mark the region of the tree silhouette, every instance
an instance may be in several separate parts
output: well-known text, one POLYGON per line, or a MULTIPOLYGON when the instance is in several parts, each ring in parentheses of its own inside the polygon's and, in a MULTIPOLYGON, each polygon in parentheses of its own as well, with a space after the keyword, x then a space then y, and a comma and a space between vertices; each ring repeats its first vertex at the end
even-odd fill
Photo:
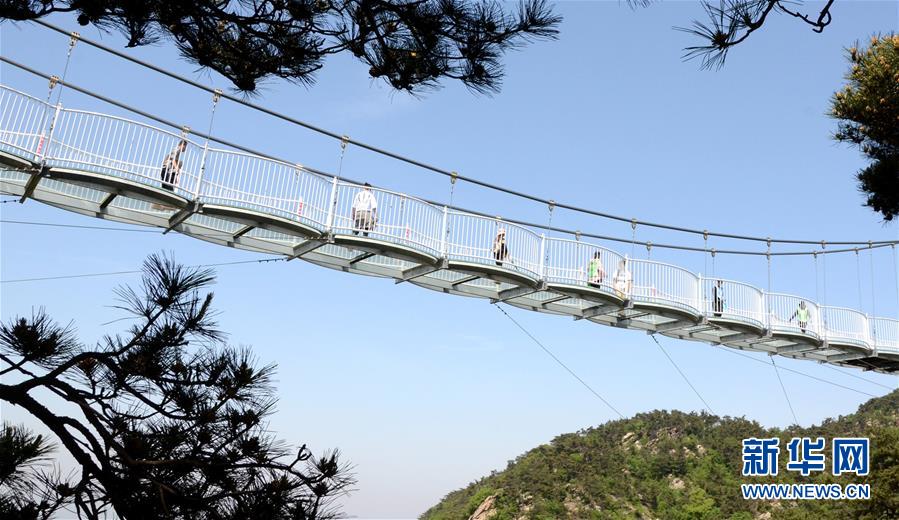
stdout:
MULTIPOLYGON (((814 15, 801 12, 803 1, 775 0, 703 0, 702 4, 707 16, 705 21, 694 20, 691 27, 679 29, 697 36, 704 43, 686 48, 685 58, 701 58, 703 68, 713 68, 722 66, 730 49, 748 39, 750 35, 762 28, 772 14, 783 14, 788 15, 811 27, 814 32, 821 33, 832 21, 831 10, 834 0, 828 0, 814 15)), ((632 3, 647 4, 652 0, 632 0, 632 3)))
POLYGON ((854 144, 871 160, 871 164, 857 174, 860 189, 866 196, 866 205, 883 215, 885 221, 889 221, 899 215, 899 35, 893 34, 880 37, 872 37, 870 44, 866 49, 859 49, 857 45, 848 49, 848 59, 851 66, 844 89, 835 93, 832 100, 831 115, 839 120, 838 130, 834 136, 836 140, 854 144))
POLYGON ((56 449, 46 438, 32 433, 23 427, 4 423, 0 428, 0 517, 9 520, 41 520, 51 518, 65 502, 65 495, 55 491, 61 483, 57 475, 43 468, 49 460, 48 455, 56 449))
POLYGON ((0 0, 0 19, 33 20, 57 12, 75 12, 80 25, 92 24, 104 30, 117 30, 124 34, 131 48, 164 39, 172 40, 186 60, 213 69, 231 80, 239 91, 254 91, 261 79, 274 76, 309 85, 329 54, 348 52, 368 65, 371 78, 382 78, 395 88, 408 91, 436 87, 443 78, 457 79, 477 92, 497 91, 504 71, 500 59, 506 51, 533 39, 554 38, 560 21, 543 0, 524 0, 512 14, 497 0, 200 0, 193 2, 166 0, 0 0))
POLYGON ((144 262, 141 289, 119 288, 117 309, 124 310, 134 323, 125 333, 106 336, 90 349, 79 344, 71 326, 59 326, 43 310, 0 326, 1 400, 24 409, 47 428, 78 464, 75 474, 65 479, 26 471, 27 463, 48 453, 42 440, 16 428, 6 429, 0 443, 4 455, 0 464, 1 513, 10 518, 45 518, 45 513, 63 506, 76 511, 80 518, 98 519, 110 512, 124 519, 318 519, 336 516, 332 500, 353 483, 335 450, 315 458, 304 444, 296 452, 267 432, 265 421, 275 408, 271 378, 274 366, 256 367, 248 349, 228 347, 212 319, 212 293, 201 293, 215 280, 212 271, 182 267, 166 256, 152 255, 144 262), (26 473, 41 491, 40 499, 24 500, 21 486, 26 473), (47 397, 55 398, 60 405, 50 410, 47 397))

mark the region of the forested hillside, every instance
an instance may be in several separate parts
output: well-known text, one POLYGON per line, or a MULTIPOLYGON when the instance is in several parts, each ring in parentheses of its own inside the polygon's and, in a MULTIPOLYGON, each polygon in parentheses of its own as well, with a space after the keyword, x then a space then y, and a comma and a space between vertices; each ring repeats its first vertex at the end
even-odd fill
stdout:
POLYGON ((448 495, 421 517, 426 520, 474 520, 651 518, 668 519, 785 519, 828 518, 899 519, 899 390, 863 404, 856 413, 826 421, 810 428, 768 429, 749 419, 656 410, 574 433, 565 434, 516 458, 507 467, 448 495), (825 437, 828 444, 825 453, 830 462, 830 440, 835 437, 869 437, 871 441, 871 470, 868 477, 832 476, 830 471, 816 472, 806 477, 786 469, 788 459, 786 447, 792 437, 825 437), (739 484, 753 482, 871 483, 871 500, 847 501, 771 501, 743 500, 739 484), (780 437, 779 474, 775 477, 741 477, 743 438, 780 437))

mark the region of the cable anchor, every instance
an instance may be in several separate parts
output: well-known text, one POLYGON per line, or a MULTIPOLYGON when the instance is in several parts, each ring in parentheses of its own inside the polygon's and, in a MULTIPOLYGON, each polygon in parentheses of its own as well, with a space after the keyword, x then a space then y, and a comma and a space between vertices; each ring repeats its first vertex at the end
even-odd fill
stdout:
POLYGON ((70 33, 69 50, 73 49, 80 38, 80 34, 74 31, 70 33))

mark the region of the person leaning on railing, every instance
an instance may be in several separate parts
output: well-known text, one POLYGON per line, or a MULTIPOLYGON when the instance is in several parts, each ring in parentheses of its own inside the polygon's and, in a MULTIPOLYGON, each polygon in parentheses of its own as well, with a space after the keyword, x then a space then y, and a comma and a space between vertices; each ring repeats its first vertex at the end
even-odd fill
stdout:
POLYGON ((509 253, 506 241, 506 230, 501 227, 498 230, 494 240, 493 249, 493 255, 497 266, 502 266, 508 258, 509 253))
POLYGON ((181 158, 182 154, 186 151, 187 143, 186 139, 181 139, 174 149, 164 158, 161 171, 161 185, 163 189, 174 192, 174 189, 178 184, 183 162, 181 158))
POLYGON ((373 194, 369 183, 365 183, 363 189, 356 194, 353 201, 351 212, 351 216, 354 224, 353 235, 358 235, 361 230, 363 236, 368 236, 368 232, 374 230, 377 222, 377 200, 373 194))

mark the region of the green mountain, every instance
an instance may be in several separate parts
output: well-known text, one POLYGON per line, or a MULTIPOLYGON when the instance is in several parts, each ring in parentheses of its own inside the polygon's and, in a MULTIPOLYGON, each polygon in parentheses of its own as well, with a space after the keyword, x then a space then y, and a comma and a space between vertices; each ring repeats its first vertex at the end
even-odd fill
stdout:
POLYGON ((425 520, 610 519, 640 518, 667 519, 844 519, 899 520, 899 390, 861 405, 856 413, 829 420, 811 428, 766 429, 756 422, 738 418, 671 411, 655 411, 561 436, 516 458, 505 468, 451 493, 420 517, 425 520), (871 500, 743 500, 740 483, 793 483, 868 483, 871 487, 871 500), (870 473, 866 477, 830 475, 831 440, 835 437, 867 437, 871 439, 870 473), (780 437, 779 474, 775 477, 742 477, 742 439, 780 437), (803 477, 797 472, 787 470, 787 445, 792 437, 820 437, 825 437, 827 470, 803 477))

